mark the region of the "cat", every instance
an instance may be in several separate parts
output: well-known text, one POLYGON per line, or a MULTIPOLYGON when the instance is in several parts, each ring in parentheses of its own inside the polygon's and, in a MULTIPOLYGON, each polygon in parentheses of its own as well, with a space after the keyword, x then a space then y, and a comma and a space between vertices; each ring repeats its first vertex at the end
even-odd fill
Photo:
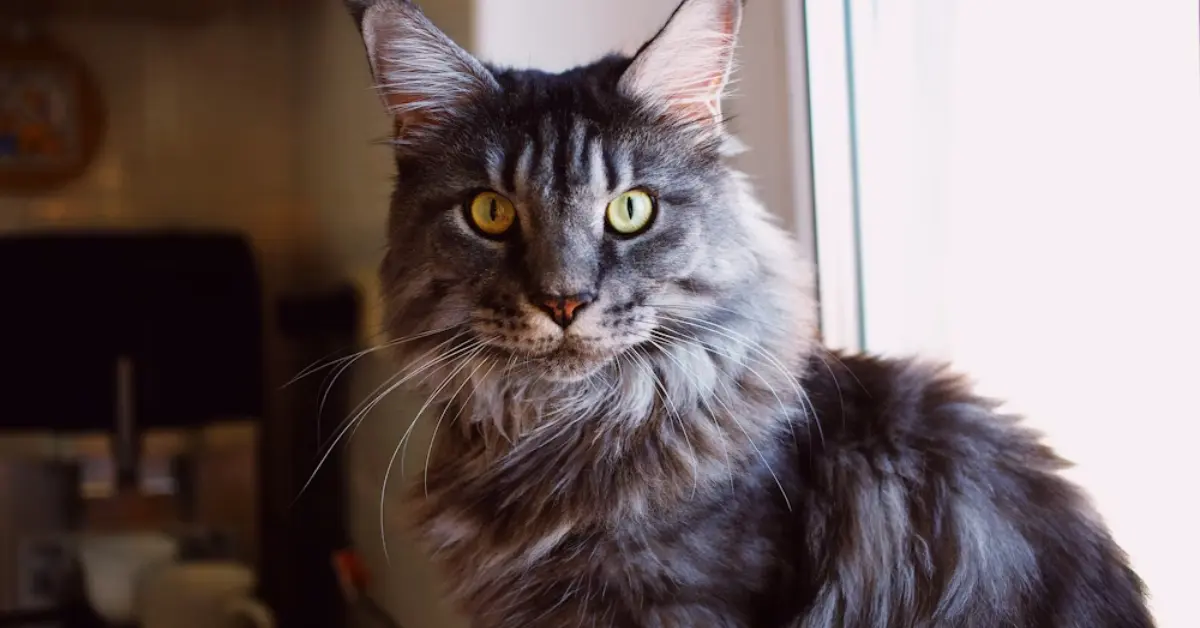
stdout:
POLYGON ((384 107, 394 117, 397 178, 381 271, 386 326, 402 368, 396 377, 429 395, 422 412, 437 417, 429 460, 411 495, 416 530, 447 579, 447 594, 477 627, 980 628, 1135 628, 1152 626, 1144 585, 1081 490, 1059 476, 1066 464, 1032 432, 939 364, 828 352, 819 342, 809 272, 788 235, 776 225, 727 158, 739 150, 721 110, 743 8, 741 0, 684 0, 657 34, 631 56, 612 55, 561 73, 492 67, 458 47, 407 0, 349 0, 384 107))

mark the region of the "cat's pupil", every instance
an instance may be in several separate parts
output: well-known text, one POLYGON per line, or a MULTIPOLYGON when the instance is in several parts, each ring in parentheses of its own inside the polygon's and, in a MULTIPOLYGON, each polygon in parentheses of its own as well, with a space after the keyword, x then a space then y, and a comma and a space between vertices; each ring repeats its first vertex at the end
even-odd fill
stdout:
POLYGON ((634 219, 634 212, 635 214, 634 203, 631 197, 626 197, 626 208, 628 216, 631 221, 634 219))
POLYGON ((490 220, 494 222, 498 220, 498 216, 497 201, 493 197, 490 201, 489 212, 490 220))

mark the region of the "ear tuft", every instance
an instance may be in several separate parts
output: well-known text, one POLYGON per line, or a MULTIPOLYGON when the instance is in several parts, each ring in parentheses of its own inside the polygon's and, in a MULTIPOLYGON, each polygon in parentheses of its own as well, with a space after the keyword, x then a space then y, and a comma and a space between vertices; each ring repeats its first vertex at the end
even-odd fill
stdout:
POLYGON ((664 27, 638 51, 619 83, 619 89, 626 95, 662 109, 664 113, 679 120, 715 128, 721 127, 721 97, 725 90, 733 67, 734 53, 742 12, 743 0, 683 0, 664 27))
POLYGON ((398 137, 453 115, 467 100, 499 88, 494 78, 480 62, 456 44, 433 24, 414 4, 405 0, 347 0, 345 4, 359 26, 377 88, 389 112, 395 117, 398 137))

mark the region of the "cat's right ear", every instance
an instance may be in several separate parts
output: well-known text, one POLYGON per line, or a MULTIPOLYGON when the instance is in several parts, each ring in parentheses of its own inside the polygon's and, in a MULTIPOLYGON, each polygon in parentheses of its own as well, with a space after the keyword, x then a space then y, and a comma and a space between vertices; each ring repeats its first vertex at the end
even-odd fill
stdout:
POLYGON ((413 4, 406 0, 346 0, 347 7, 359 26, 377 89, 388 111, 395 117, 398 136, 402 137, 453 115, 466 101, 499 88, 492 74, 475 58, 456 44, 440 30, 413 4))
POLYGON ((735 44, 741 21, 744 0, 682 0, 664 27, 637 52, 618 84, 620 91, 629 96, 651 104, 676 120, 697 124, 706 129, 718 129, 722 126, 721 100, 733 68, 735 44))

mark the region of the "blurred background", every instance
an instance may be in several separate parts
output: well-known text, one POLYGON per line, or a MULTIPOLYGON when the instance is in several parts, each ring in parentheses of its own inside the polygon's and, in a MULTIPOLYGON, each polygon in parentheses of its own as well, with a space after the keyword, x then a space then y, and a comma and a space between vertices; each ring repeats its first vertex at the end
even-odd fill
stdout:
MULTIPOLYGON (((334 448, 341 423, 391 373, 385 356, 367 355, 334 379, 330 369, 285 385, 316 361, 350 355, 380 341, 374 270, 381 253, 392 166, 382 140, 391 126, 378 105, 355 28, 336 0, 0 0, 0 344, 5 351, 0 406, 0 626, 284 626, 463 626, 438 599, 438 580, 398 526, 399 504, 380 514, 383 478, 420 399, 391 394, 334 448)), ((738 158, 766 202, 816 265, 824 337, 833 347, 949 359, 1030 418, 1068 457, 1151 587, 1161 626, 1200 626, 1191 598, 1200 548, 1193 531, 1199 333, 1200 209, 1200 15, 1194 0, 1140 2, 912 0, 750 0, 731 110, 734 130, 752 150, 738 158)), ((436 23, 472 52, 497 63, 562 69, 609 51, 634 49, 660 26, 676 0, 424 0, 421 5, 436 23)), ((420 423, 405 466, 420 468, 430 425, 420 423)), ((392 481, 385 497, 398 497, 402 481, 392 481)))

